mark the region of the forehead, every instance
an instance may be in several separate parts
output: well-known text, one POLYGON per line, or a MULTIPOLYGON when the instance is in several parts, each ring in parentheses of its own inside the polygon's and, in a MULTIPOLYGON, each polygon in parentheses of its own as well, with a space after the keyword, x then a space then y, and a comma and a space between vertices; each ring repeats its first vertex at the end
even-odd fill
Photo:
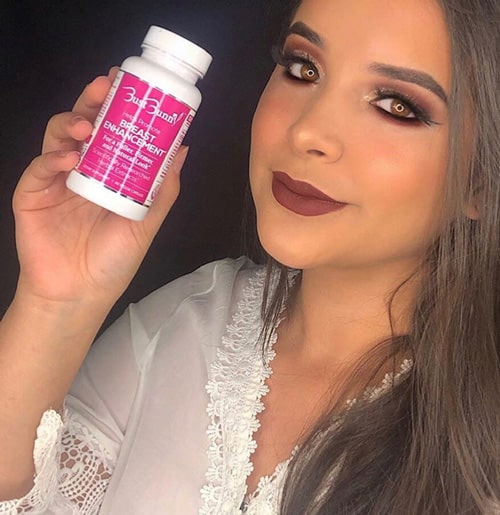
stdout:
POLYGON ((325 54, 339 61, 346 60, 353 64, 357 61, 360 65, 372 62, 380 62, 398 66, 419 69, 431 74, 449 91, 451 75, 449 34, 444 16, 437 0, 303 0, 294 17, 294 21, 302 21, 319 34, 324 44, 325 54))

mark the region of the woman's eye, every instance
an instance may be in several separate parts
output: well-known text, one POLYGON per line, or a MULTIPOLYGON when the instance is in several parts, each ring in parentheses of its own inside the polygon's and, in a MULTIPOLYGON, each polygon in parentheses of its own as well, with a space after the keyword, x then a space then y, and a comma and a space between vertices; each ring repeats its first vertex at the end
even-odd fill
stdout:
POLYGON ((381 109, 394 116, 398 118, 405 119, 416 119, 417 117, 414 111, 408 104, 401 100, 396 98, 385 98, 380 100, 372 102, 373 104, 381 109))
POLYGON ((311 82, 316 82, 319 78, 319 73, 315 66, 311 63, 295 62, 297 63, 292 63, 287 66, 287 72, 293 77, 297 79, 306 81, 311 82))

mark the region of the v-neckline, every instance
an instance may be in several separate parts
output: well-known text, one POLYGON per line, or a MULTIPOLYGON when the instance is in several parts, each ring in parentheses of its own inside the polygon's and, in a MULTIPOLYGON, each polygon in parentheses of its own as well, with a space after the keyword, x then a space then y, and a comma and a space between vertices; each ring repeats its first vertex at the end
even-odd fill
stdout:
MULTIPOLYGON (((263 353, 257 342, 262 328, 261 307, 266 272, 262 268, 249 278, 217 351, 217 357, 210 367, 209 380, 206 387, 209 398, 207 410, 210 421, 207 433, 210 443, 208 451, 209 465, 206 475, 206 483, 201 490, 202 505, 199 515, 233 515, 241 512, 243 501, 249 508, 259 501, 265 487, 278 488, 277 481, 281 481, 292 458, 298 450, 297 445, 288 458, 278 463, 271 474, 260 477, 253 492, 248 492, 247 481, 254 468, 251 457, 258 446, 254 436, 260 426, 258 415, 265 410, 263 401, 270 389, 266 383, 273 371, 271 366, 275 355, 274 345, 277 339, 278 322, 273 330, 267 347, 263 353)), ((361 398, 370 399, 378 397, 412 366, 411 360, 404 360, 397 374, 386 374, 379 386, 366 389, 361 398)), ((347 409, 357 401, 350 400, 347 409)), ((274 501, 279 502, 277 491, 274 501)))
MULTIPOLYGON (((281 479, 281 477, 287 469, 291 461, 299 449, 299 445, 297 445, 293 448, 289 457, 283 460, 277 464, 274 470, 271 474, 267 475, 260 476, 255 489, 251 493, 247 492, 245 496, 243 501, 248 509, 253 501, 259 497, 265 487, 281 479)), ((245 514, 245 509, 241 511, 245 514)))

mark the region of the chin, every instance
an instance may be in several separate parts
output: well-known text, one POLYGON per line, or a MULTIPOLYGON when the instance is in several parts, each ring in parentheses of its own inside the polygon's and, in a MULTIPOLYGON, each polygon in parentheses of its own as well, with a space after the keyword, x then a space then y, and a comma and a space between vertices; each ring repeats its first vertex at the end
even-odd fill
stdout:
POLYGON ((267 254, 280 264, 292 269, 301 269, 306 268, 311 265, 311 256, 306 255, 304 251, 305 245, 286 237, 286 235, 282 235, 278 238, 275 230, 267 231, 258 226, 258 236, 261 244, 267 254))

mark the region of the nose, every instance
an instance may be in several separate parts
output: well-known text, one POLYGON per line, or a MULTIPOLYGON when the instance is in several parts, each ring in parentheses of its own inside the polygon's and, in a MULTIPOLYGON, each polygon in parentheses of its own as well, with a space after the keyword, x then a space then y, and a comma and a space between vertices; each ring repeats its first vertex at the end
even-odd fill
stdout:
POLYGON ((344 145, 339 132, 339 118, 331 98, 327 99, 319 93, 301 106, 300 102, 295 105, 296 110, 293 119, 293 123, 289 126, 287 135, 288 141, 294 152, 302 157, 313 158, 319 158, 326 162, 334 162, 340 159, 344 152, 344 145))

